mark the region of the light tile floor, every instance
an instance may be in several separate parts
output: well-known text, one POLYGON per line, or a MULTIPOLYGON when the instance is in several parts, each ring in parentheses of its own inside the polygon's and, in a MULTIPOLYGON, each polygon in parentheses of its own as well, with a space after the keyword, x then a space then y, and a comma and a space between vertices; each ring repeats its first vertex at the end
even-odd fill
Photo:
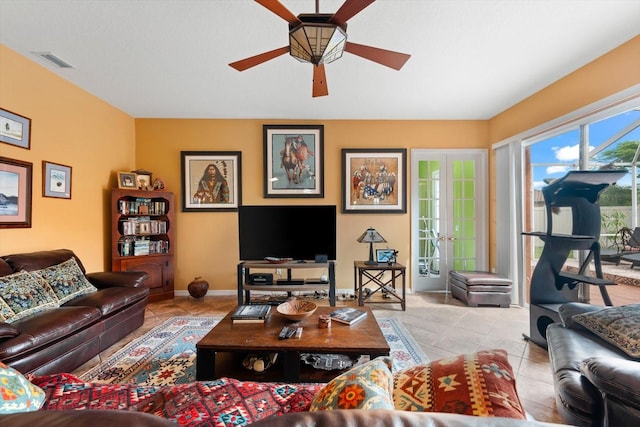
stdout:
MULTIPOLYGON (((546 350, 522 338, 529 330, 529 309, 513 306, 509 308, 485 307, 471 308, 450 297, 445 301, 445 295, 438 293, 416 293, 407 296, 407 309, 403 312, 398 304, 370 304, 377 316, 399 318, 431 360, 492 348, 502 348, 507 351, 516 376, 518 391, 526 411, 539 421, 563 423, 556 410, 552 378, 546 350)), ((208 296, 199 300, 188 297, 181 297, 148 305, 143 326, 75 371, 76 376, 100 363, 133 339, 140 336, 170 317, 195 315, 210 316, 225 314, 236 306, 236 296, 208 296)), ((336 305, 356 305, 355 300, 341 297, 336 305)), ((315 300, 322 304, 328 304, 327 300, 315 300)))

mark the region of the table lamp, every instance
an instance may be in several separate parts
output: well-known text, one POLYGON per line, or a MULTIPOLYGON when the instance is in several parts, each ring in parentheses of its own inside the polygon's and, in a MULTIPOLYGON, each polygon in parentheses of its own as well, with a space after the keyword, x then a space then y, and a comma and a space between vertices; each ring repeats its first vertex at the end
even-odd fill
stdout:
POLYGON ((377 265, 378 263, 374 260, 373 253, 373 243, 383 243, 387 241, 372 227, 369 227, 357 240, 358 242, 363 243, 369 243, 370 245, 369 256, 369 260, 364 263, 370 265, 377 265))

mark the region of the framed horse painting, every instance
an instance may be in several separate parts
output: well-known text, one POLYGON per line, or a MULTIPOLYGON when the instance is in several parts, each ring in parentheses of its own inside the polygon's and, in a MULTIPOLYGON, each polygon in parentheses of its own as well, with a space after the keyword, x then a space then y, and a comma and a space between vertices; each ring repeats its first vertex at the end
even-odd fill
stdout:
POLYGON ((324 174, 323 170, 324 158, 324 125, 263 125, 264 155, 264 198, 324 198, 324 174))

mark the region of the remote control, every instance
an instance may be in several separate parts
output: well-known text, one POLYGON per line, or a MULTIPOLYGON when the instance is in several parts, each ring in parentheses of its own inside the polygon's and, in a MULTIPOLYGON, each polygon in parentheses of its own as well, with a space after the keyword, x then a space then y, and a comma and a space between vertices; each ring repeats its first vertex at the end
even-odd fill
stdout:
POLYGON ((296 328, 289 328, 286 335, 286 339, 288 339, 292 337, 296 334, 297 330, 296 328))
POLYGON ((286 339, 289 331, 289 329, 286 325, 285 327, 283 327, 280 333, 278 338, 282 340, 282 339, 286 339))

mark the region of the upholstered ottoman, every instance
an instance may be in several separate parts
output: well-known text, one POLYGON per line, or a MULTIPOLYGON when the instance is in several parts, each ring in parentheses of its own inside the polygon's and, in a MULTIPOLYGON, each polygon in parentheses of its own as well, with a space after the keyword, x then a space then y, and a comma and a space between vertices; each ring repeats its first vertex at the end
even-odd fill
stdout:
POLYGON ((512 280, 499 276, 494 273, 482 271, 450 271, 449 276, 449 287, 453 297, 465 302, 468 306, 495 305, 506 308, 510 306, 511 300, 512 280))

